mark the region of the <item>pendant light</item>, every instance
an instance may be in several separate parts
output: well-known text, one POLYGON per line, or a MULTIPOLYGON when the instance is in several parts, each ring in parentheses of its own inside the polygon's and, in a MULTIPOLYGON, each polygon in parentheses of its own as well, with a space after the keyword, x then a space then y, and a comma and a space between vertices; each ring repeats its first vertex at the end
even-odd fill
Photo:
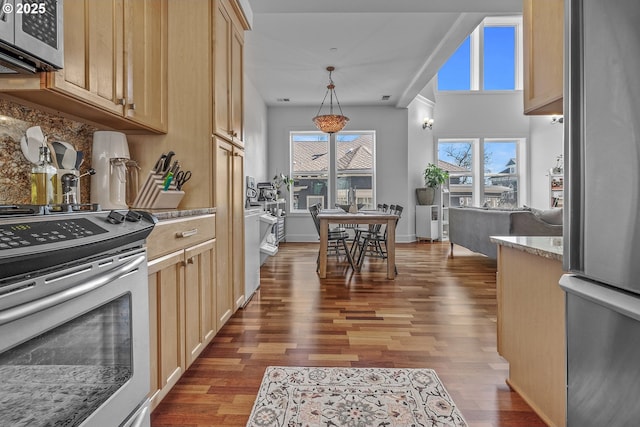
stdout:
POLYGON ((327 90, 317 114, 313 119, 314 122, 318 129, 325 133, 329 133, 330 134, 338 132, 343 129, 346 124, 349 120, 349 118, 343 115, 337 96, 335 93, 335 86, 332 80, 331 75, 335 68, 331 65, 326 68, 329 73, 329 83, 327 86, 327 90), (330 95, 330 110, 328 115, 319 115, 326 99, 327 95, 330 95), (340 110, 340 114, 333 114, 333 99, 335 95, 337 106, 340 110))

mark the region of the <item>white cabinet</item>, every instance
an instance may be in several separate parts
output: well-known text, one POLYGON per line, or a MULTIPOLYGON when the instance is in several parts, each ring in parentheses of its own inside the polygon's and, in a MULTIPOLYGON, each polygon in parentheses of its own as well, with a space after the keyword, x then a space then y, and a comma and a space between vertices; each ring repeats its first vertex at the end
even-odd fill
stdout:
POLYGON ((278 199, 271 201, 263 201, 264 210, 270 213, 277 219, 276 223, 273 226, 273 232, 275 239, 276 244, 285 239, 285 221, 286 199, 278 199))
POLYGON ((432 241, 440 239, 439 216, 440 218, 438 205, 416 205, 416 237, 418 240, 427 239, 432 241))
POLYGON ((252 209, 250 210, 245 210, 245 299, 244 306, 248 303, 252 296, 260 285, 260 254, 261 250, 260 246, 261 242, 260 227, 260 218, 263 213, 262 209, 252 209))
POLYGON ((555 174, 550 170, 549 175, 549 192, 550 208, 558 208, 563 207, 564 193, 564 181, 563 174, 555 174))
POLYGON ((432 241, 437 240, 445 241, 449 240, 449 210, 450 202, 449 181, 447 180, 436 193, 435 201, 435 205, 416 205, 416 237, 418 240, 427 239, 432 241))
POLYGON ((449 179, 447 179, 445 183, 441 187, 440 191, 437 196, 438 204, 440 209, 439 224, 440 240, 445 241, 449 241, 449 216, 450 198, 449 179))

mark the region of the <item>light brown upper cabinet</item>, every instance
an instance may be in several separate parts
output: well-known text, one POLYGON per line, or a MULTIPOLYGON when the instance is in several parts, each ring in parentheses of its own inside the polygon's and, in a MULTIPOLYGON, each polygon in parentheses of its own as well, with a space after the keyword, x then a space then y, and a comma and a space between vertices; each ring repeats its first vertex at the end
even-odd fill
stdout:
POLYGON ((144 126, 166 132, 167 127, 167 0, 130 0, 125 2, 124 22, 125 26, 125 78, 126 98, 125 111, 128 118, 144 126))
POLYGON ((531 115, 550 115, 563 113, 563 31, 564 9, 563 0, 523 0, 524 54, 524 113, 531 115))
POLYGON ((46 73, 46 86, 121 116, 124 114, 124 42, 123 17, 124 12, 122 0, 66 0, 64 4, 64 55, 64 69, 51 73, 46 73))
POLYGON ((213 117, 215 134, 230 141, 239 146, 243 146, 243 44, 243 26, 238 20, 230 2, 226 0, 218 0, 215 11, 215 29, 213 33, 214 57, 214 110, 213 117))
POLYGON ((30 78, 20 77, 3 77, 0 81, 0 91, 102 125, 125 131, 163 133, 167 132, 167 0, 64 0, 64 69, 54 72, 44 72, 30 78))

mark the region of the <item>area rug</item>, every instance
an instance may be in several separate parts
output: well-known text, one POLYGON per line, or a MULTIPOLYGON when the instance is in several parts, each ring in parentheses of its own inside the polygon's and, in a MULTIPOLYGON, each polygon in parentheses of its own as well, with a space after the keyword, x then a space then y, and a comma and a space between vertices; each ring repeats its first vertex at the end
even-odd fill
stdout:
POLYGON ((434 371, 430 369, 362 368, 277 367, 267 367, 247 427, 343 427, 398 427, 402 426, 429 427, 465 427, 467 424, 434 371))

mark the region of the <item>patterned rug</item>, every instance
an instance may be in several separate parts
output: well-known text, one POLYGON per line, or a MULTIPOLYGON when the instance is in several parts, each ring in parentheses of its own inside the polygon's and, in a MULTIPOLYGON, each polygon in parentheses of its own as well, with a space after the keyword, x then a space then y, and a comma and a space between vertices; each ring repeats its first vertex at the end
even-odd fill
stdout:
POLYGON ((267 367, 247 427, 311 427, 315 426, 330 427, 393 427, 408 426, 423 427, 468 426, 434 371, 429 369, 278 367, 267 367))

